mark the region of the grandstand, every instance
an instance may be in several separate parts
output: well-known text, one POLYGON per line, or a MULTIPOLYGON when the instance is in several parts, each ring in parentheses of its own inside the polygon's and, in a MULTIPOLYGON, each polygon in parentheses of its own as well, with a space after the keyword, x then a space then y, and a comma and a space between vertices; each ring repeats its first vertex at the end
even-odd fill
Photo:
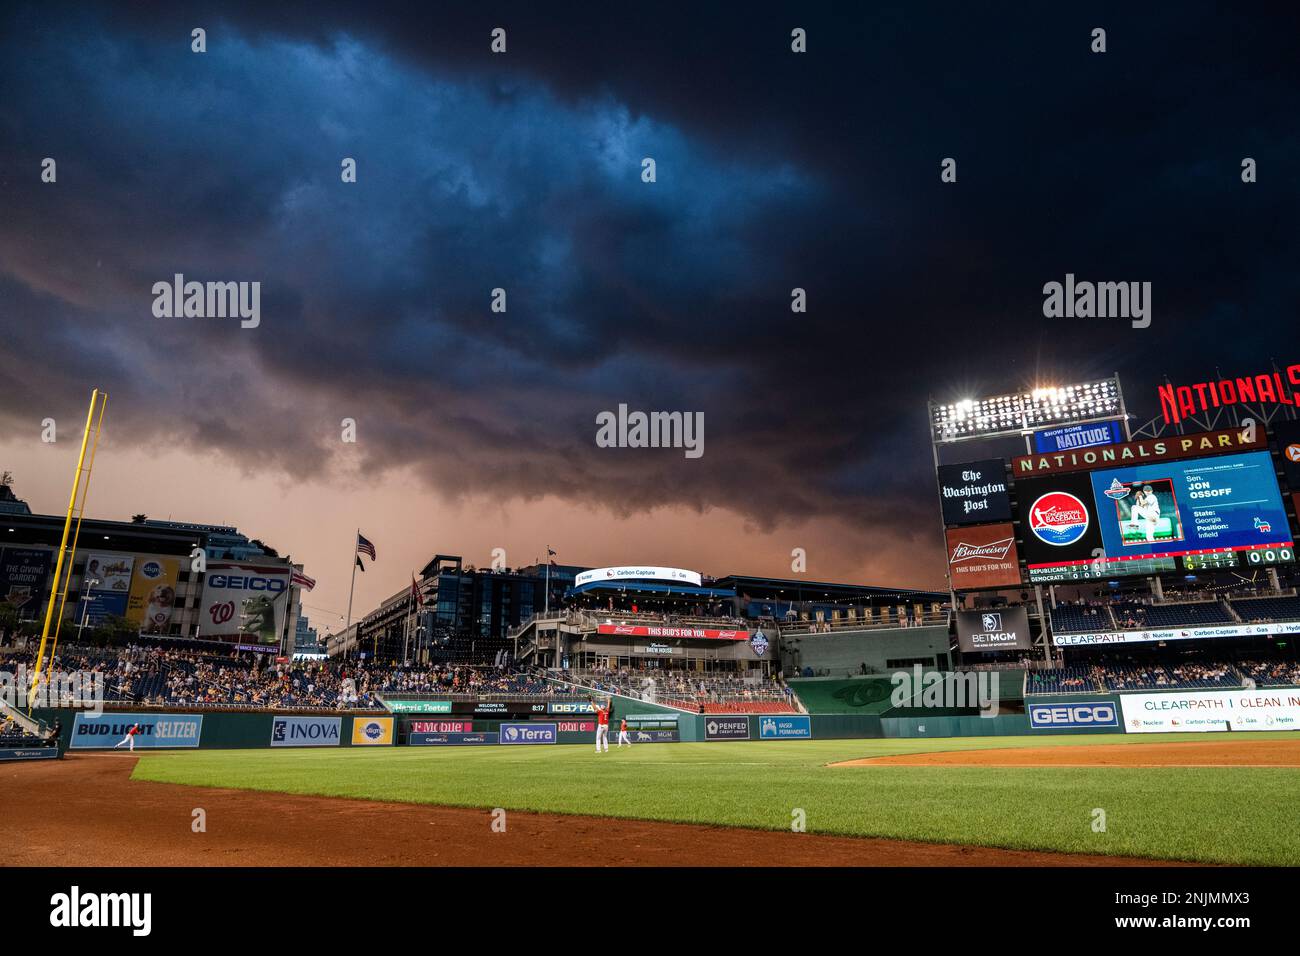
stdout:
MULTIPOLYGON (((382 694, 421 694, 450 699, 470 699, 499 695, 524 696, 553 695, 558 689, 539 676, 491 668, 441 665, 405 668, 367 667, 354 662, 312 662, 301 665, 282 663, 260 665, 249 655, 225 656, 152 647, 100 648, 69 646, 61 648, 53 666, 56 670, 93 672, 103 676, 106 704, 139 707, 301 710, 380 710, 382 694)), ((30 652, 9 655, 0 660, 0 669, 14 673, 20 664, 33 665, 30 652)))
POLYGON ((1291 621, 1300 620, 1300 596, 1281 596, 1244 599, 1234 599, 1230 602, 1233 609, 1244 623, 1269 623, 1279 621, 1291 621))
POLYGON ((1293 661, 1241 661, 1235 662, 1208 660, 1177 662, 1111 662, 1089 666, 1075 666, 1031 670, 1026 674, 1025 696, 1058 694, 1163 690, 1231 689, 1249 685, 1252 680, 1257 686, 1300 686, 1300 663, 1293 661))
POLYGON ((592 670, 563 672, 563 678, 603 693, 611 693, 694 712, 715 713, 779 714, 798 713, 799 709, 793 691, 782 683, 751 678, 739 678, 733 675, 663 670, 635 673, 625 668, 620 670, 592 670))

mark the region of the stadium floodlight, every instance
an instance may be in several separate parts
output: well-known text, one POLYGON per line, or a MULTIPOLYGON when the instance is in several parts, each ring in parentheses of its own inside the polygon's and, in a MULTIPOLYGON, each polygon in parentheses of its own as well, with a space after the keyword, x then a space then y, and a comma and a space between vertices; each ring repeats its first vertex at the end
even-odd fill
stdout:
POLYGON ((977 399, 966 399, 951 403, 929 403, 933 441, 941 443, 1015 435, 1024 435, 1041 428, 1122 419, 1126 417, 1118 376, 1106 379, 1060 386, 1040 386, 1029 391, 977 399))

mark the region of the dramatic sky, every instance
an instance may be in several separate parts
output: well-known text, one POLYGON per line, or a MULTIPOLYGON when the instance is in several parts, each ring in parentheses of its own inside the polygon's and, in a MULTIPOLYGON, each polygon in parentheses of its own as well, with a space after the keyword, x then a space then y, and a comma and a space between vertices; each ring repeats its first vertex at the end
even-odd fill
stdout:
POLYGON ((184 4, 5 5, 0 13, 0 464, 36 511, 62 511, 90 388, 111 393, 88 511, 230 523, 301 560, 321 584, 307 599, 315 623, 332 630, 346 605, 352 534, 358 525, 379 547, 379 562, 358 582, 357 609, 369 610, 437 550, 483 565, 498 546, 516 566, 540 558, 548 541, 566 564, 665 563, 709 572, 789 575, 791 548, 807 549, 809 578, 908 586, 941 586, 943 566, 924 403, 1118 372, 1139 417, 1155 415, 1155 383, 1266 370, 1271 359, 1297 362, 1300 21, 1192 2, 1151 9, 899 5, 595 4, 579 15, 574 4, 184 4), (1151 281, 1153 322, 1044 318, 1042 286, 1069 273, 1096 281, 1151 281), (598 449, 595 415, 618 407, 704 413, 704 456, 688 461, 679 449, 598 449), (189 279, 261 282, 261 326, 220 318, 154 318, 151 287, 181 272, 189 279), (507 30, 507 54, 489 52, 492 28, 507 30), (792 28, 807 29, 808 53, 790 52, 792 28), (1107 53, 1090 53, 1092 28, 1106 28, 1107 53), (1241 182, 1242 158, 1258 161, 1258 183, 1241 182), (807 290, 807 313, 790 312, 792 288, 807 290), (939 181, 944 157, 957 159, 957 183, 939 181), (207 53, 191 53, 192 28, 207 30, 207 53), (357 420, 357 443, 340 441, 342 418, 357 420), (341 182, 342 158, 357 160, 357 183, 341 182), (57 160, 57 183, 41 183, 43 158, 57 160), (507 290, 507 313, 488 308, 495 287, 507 290), (57 443, 40 442, 45 417, 58 423, 57 443), (642 158, 656 160, 657 182, 641 182, 642 158))

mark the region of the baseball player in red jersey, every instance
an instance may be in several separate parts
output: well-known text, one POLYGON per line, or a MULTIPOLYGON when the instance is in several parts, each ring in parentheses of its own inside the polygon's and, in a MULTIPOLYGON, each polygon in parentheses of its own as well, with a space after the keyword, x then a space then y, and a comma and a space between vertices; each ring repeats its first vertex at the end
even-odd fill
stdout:
POLYGON ((631 745, 626 718, 621 718, 620 723, 620 728, 618 738, 617 747, 620 748, 625 744, 630 747, 631 745))
POLYGON ((592 698, 597 720, 596 737, 596 753, 602 752, 602 742, 604 752, 608 752, 608 739, 610 708, 610 702, 606 701, 603 707, 592 698))
POLYGON ((128 730, 125 737, 114 746, 114 750, 125 744, 129 745, 129 750, 134 751, 134 736, 138 735, 141 731, 140 724, 137 722, 128 730))

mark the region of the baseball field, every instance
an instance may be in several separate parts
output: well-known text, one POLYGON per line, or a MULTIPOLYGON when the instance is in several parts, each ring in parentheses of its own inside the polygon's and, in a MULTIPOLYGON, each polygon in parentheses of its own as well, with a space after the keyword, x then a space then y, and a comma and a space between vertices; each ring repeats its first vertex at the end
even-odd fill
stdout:
POLYGON ((1300 793, 1300 732, 1246 735, 1123 735, 652 744, 597 755, 584 746, 311 749, 79 754, 38 767, 0 769, 7 811, 0 828, 35 861, 74 844, 100 864, 151 862, 226 864, 365 862, 416 865, 432 863, 776 863, 1017 865, 1165 861, 1261 865, 1300 865, 1300 828, 1292 826, 1300 793), (505 833, 492 829, 494 807, 504 809, 505 833), (190 824, 200 808, 206 824, 200 833, 190 824))

